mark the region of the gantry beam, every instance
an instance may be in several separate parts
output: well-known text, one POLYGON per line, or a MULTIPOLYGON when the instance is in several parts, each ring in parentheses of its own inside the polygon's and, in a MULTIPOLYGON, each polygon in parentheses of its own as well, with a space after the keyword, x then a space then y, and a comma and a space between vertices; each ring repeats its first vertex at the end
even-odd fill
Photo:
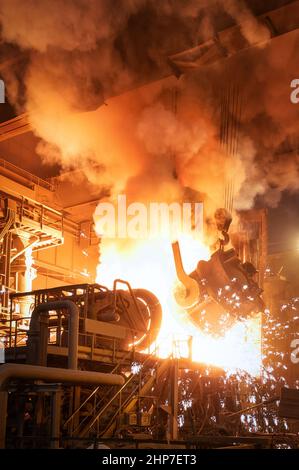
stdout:
MULTIPOLYGON (((207 66, 220 60, 226 59, 235 55, 243 50, 262 45, 268 41, 257 41, 250 45, 244 36, 242 30, 246 28, 246 24, 238 24, 219 32, 212 38, 206 42, 188 50, 169 56, 169 63, 172 68, 175 75, 178 76, 192 70, 207 66)), ((280 8, 268 12, 257 17, 258 22, 266 27, 269 32, 270 39, 284 35, 299 28, 299 1, 297 0, 280 8)))
MULTIPOLYGON (((192 70, 207 66, 220 60, 226 59, 233 56, 239 52, 260 45, 258 41, 253 44, 249 44, 243 34, 241 30, 247 26, 242 24, 238 24, 219 32, 212 38, 204 43, 190 49, 171 55, 167 59, 167 65, 162 66, 160 76, 155 79, 157 80, 168 77, 172 75, 179 76, 192 70)), ((257 20, 269 30, 270 39, 286 34, 299 28, 299 0, 296 0, 280 8, 269 11, 263 15, 257 16, 257 20)), ((14 118, 0 124, 0 142, 33 130, 32 129, 26 112, 14 118)))

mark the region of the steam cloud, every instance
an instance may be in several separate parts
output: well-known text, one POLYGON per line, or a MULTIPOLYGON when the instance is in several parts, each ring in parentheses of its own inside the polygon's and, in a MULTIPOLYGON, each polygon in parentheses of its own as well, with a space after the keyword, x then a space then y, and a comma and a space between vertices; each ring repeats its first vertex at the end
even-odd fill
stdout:
POLYGON ((0 7, 2 41, 13 44, 26 53, 27 63, 6 69, 3 73, 11 100, 19 111, 27 111, 35 133, 43 139, 36 150, 48 164, 58 162, 64 168, 82 168, 91 182, 110 188, 112 194, 124 190, 129 198, 141 200, 175 200, 182 198, 186 187, 208 195, 212 206, 222 205, 223 187, 229 178, 234 180, 236 209, 252 208, 256 196, 261 193, 269 205, 276 205, 283 190, 299 190, 298 157, 283 151, 290 143, 296 130, 297 109, 289 102, 289 82, 297 75, 292 55, 299 46, 298 34, 292 33, 267 43, 270 35, 268 29, 256 20, 245 3, 235 0, 196 1, 116 0, 65 0, 57 2, 50 0, 1 0, 0 7), (178 81, 171 77, 131 91, 136 86, 161 77, 160 70, 165 70, 165 56, 206 41, 215 34, 215 16, 224 11, 239 24, 243 35, 249 46, 262 42, 264 47, 241 54, 225 62, 194 72, 178 81), (225 82, 237 82, 243 102, 242 128, 237 153, 231 159, 219 145, 220 97, 225 82), (178 102, 174 110, 168 92, 172 87, 178 89, 178 102), (25 79, 25 103, 19 78, 21 71, 25 79), (289 67, 281 68, 281 56, 289 67), (109 97, 128 91, 115 99, 109 97))

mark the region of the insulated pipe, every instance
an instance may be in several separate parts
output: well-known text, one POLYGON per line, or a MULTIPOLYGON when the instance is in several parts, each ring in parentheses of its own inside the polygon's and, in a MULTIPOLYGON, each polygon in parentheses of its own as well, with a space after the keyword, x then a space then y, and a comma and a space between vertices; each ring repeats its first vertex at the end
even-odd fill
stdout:
POLYGON ((49 311, 53 310, 55 311, 63 309, 67 310, 69 314, 68 325, 68 369, 77 369, 78 355, 78 344, 79 322, 79 311, 77 305, 73 302, 69 300, 62 300, 39 304, 34 309, 32 313, 28 335, 28 353, 30 364, 35 363, 37 359, 39 365, 46 365, 47 335, 42 334, 47 326, 49 318, 49 311), (43 316, 44 322, 41 321, 43 316))
POLYGON ((124 380, 123 376, 116 374, 87 371, 76 370, 30 365, 7 363, 0 366, 0 392, 5 391, 10 380, 15 379, 23 379, 42 380, 48 382, 53 382, 77 384, 97 385, 101 384, 116 385, 124 385, 124 380))

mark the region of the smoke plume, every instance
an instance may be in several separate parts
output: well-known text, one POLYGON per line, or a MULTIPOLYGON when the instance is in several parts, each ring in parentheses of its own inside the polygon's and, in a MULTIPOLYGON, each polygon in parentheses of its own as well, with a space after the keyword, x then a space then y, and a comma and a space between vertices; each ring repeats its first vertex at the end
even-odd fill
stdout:
POLYGON ((46 163, 59 163, 63 169, 82 168, 91 182, 110 189, 112 195, 124 190, 130 199, 171 201, 183 198, 186 187, 206 196, 212 208, 223 205, 223 192, 228 181, 233 180, 235 209, 252 208, 257 195, 262 195, 269 205, 277 204, 283 190, 295 191, 299 189, 298 158, 286 151, 295 134, 298 109, 289 100, 289 83, 297 74, 292 54, 299 48, 298 34, 294 33, 269 41, 270 31, 254 17, 246 3, 235 0, 191 1, 187 2, 146 0, 65 0, 58 2, 50 0, 1 0, 0 8, 2 42, 12 44, 26 55, 26 63, 21 65, 22 78, 16 64, 3 72, 10 99, 19 111, 28 113, 34 133, 43 139, 36 149, 46 163), (263 46, 191 73, 177 81, 167 67, 167 56, 199 44, 216 34, 216 17, 225 14, 238 24, 248 46, 259 44, 263 46), (237 152, 231 157, 219 144, 221 93, 227 83, 237 83, 242 101, 242 111, 237 152), (287 66, 281 67, 281 56, 287 66))

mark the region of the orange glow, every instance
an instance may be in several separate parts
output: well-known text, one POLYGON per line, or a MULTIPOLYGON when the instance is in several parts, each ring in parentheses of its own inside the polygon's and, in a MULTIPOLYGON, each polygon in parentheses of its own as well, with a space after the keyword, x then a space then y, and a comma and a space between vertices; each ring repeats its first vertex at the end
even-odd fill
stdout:
MULTIPOLYGON (((156 341, 152 345, 152 351, 156 348, 158 357, 167 357, 172 354, 177 357, 188 357, 190 353, 189 347, 192 343, 192 360, 221 367, 229 373, 233 373, 237 370, 245 370, 253 375, 259 375, 261 363, 261 319, 259 315, 244 322, 239 321, 232 326, 223 337, 216 338, 202 332, 191 323, 186 312, 182 311, 175 302, 173 292, 177 282, 170 240, 155 239, 151 240, 130 240, 132 241, 102 239, 100 250, 101 254, 97 272, 97 282, 112 288, 114 278, 121 278, 129 282, 133 288, 144 288, 150 290, 159 298, 163 311, 162 325, 156 341)), ((184 267, 187 273, 193 272, 199 259, 208 260, 210 255, 209 250, 201 240, 185 235, 179 239, 184 267)))
POLYGON ((27 292, 32 290, 32 282, 36 277, 36 271, 33 267, 33 262, 34 262, 32 254, 32 248, 30 247, 26 249, 25 254, 25 264, 26 268, 25 273, 25 291, 27 291, 27 292))

